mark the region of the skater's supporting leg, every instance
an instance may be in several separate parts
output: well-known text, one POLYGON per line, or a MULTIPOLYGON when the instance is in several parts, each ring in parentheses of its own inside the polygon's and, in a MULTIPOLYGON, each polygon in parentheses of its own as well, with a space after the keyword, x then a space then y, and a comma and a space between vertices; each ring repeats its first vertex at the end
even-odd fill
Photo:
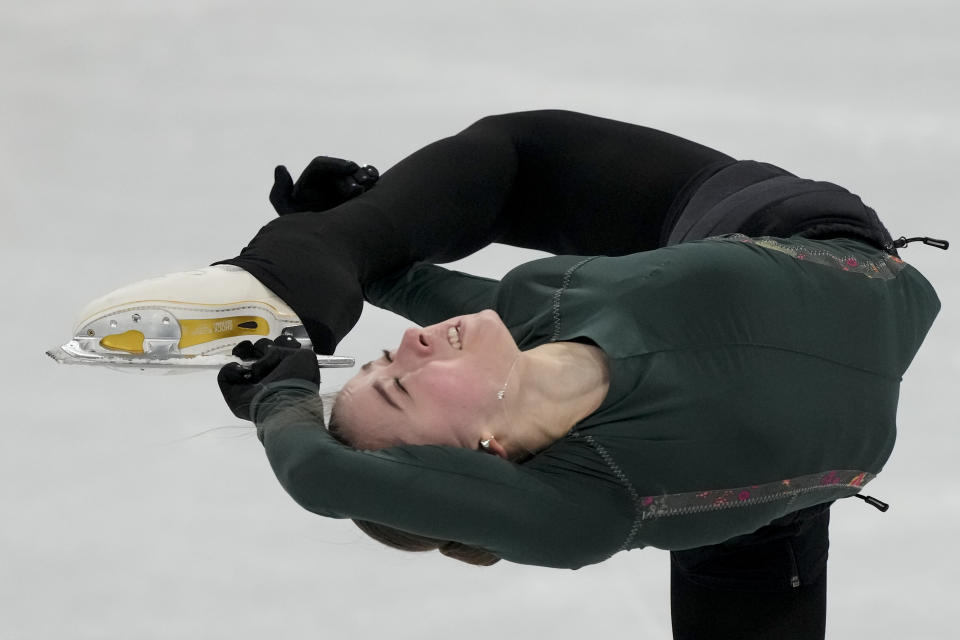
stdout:
POLYGON ((383 174, 376 188, 327 212, 284 215, 265 226, 238 258, 225 261, 245 268, 294 308, 320 351, 329 353, 359 318, 363 285, 419 261, 442 263, 464 257, 494 241, 558 253, 621 255, 657 247, 668 208, 686 183, 706 167, 734 162, 728 156, 693 142, 649 128, 565 111, 539 111, 486 117, 458 134, 420 149, 383 174))
POLYGON ((776 521, 752 534, 717 545, 684 551, 671 552, 671 601, 674 638, 678 640, 729 639, 822 640, 825 632, 829 505, 818 505, 776 521))

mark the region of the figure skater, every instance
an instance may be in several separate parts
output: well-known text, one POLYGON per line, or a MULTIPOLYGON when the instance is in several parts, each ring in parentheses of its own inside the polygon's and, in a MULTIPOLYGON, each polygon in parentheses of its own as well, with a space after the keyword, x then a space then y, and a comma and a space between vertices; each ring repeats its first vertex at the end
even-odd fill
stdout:
POLYGON ((459 133, 418 150, 382 175, 336 159, 317 158, 296 182, 279 166, 271 199, 280 215, 262 228, 240 255, 193 273, 191 293, 182 295, 184 274, 144 286, 169 292, 138 297, 182 300, 182 316, 200 309, 210 317, 238 312, 220 297, 267 306, 288 325, 303 325, 315 351, 330 355, 358 319, 364 300, 414 321, 396 346, 362 367, 335 399, 326 429, 314 354, 272 329, 254 344, 240 336, 216 336, 212 343, 253 361, 222 368, 219 384, 234 415, 254 422, 278 481, 301 506, 323 516, 353 519, 366 532, 394 548, 434 550, 481 566, 501 560, 574 569, 634 548, 655 547, 671 552, 671 604, 675 638, 823 638, 825 627, 829 505, 855 494, 882 469, 893 448, 899 382, 940 308, 935 291, 919 272, 898 258, 895 243, 872 209, 840 185, 800 178, 772 164, 734 158, 686 139, 645 127, 564 111, 536 111, 486 117, 459 133), (470 255, 493 241, 555 254, 518 266, 499 281, 448 270, 437 265, 470 255), (204 300, 197 291, 219 292, 220 298, 204 300))

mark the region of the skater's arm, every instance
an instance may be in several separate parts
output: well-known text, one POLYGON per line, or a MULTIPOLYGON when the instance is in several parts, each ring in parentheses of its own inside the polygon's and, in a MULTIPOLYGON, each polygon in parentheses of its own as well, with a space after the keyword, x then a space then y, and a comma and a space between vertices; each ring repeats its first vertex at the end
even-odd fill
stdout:
POLYGON ((443 446, 402 446, 376 451, 359 451, 338 443, 327 431, 318 417, 322 409, 315 393, 279 382, 262 391, 252 405, 254 419, 262 433, 267 456, 282 486, 300 506, 320 515, 376 522, 431 538, 455 541, 485 549, 509 561, 546 566, 574 568, 601 561, 616 552, 629 532, 632 512, 628 497, 616 483, 605 482, 586 472, 580 474, 567 462, 564 475, 549 467, 550 456, 518 465, 479 451, 443 446))
POLYGON ((456 316, 471 314, 493 307, 500 281, 450 270, 434 265, 419 263, 393 277, 380 279, 372 283, 364 289, 365 298, 369 303, 398 314, 422 326, 431 325, 456 316))

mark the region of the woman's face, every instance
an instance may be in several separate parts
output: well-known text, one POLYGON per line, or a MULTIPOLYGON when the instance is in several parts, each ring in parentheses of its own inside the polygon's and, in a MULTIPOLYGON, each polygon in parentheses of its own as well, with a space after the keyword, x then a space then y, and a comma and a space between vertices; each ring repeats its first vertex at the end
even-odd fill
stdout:
POLYGON ((383 357, 362 366, 360 372, 348 381, 339 394, 334 409, 341 432, 358 449, 376 449, 402 444, 435 444, 477 448, 481 426, 493 421, 501 410, 497 396, 520 350, 496 311, 486 310, 479 313, 456 317, 435 325, 406 330, 397 349, 385 352, 383 357))

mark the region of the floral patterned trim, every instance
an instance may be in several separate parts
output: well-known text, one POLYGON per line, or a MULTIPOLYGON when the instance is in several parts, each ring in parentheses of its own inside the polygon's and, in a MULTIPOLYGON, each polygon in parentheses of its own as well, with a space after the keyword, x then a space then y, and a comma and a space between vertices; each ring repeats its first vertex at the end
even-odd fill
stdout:
POLYGON ((905 263, 897 257, 889 254, 884 254, 882 258, 875 260, 864 260, 862 256, 854 256, 853 254, 841 255, 826 250, 821 247, 797 241, 770 237, 759 237, 753 238, 737 233, 716 237, 716 239, 729 239, 759 246, 789 255, 795 259, 831 267, 852 273, 856 273, 871 278, 892 279, 905 267, 905 263))
POLYGON ((810 492, 848 490, 848 496, 858 493, 863 486, 876 476, 872 473, 856 470, 833 470, 759 485, 752 485, 743 487, 641 497, 639 501, 642 520, 742 507, 794 498, 810 492))
POLYGON ((801 495, 817 492, 833 492, 823 500, 838 499, 837 492, 847 494, 839 497, 849 497, 859 492, 861 488, 875 477, 873 473, 857 470, 834 470, 796 477, 758 485, 652 496, 641 496, 629 479, 606 449, 590 435, 574 430, 568 436, 577 439, 581 439, 594 449, 626 490, 634 507, 634 517, 625 540, 617 551, 628 549, 645 522, 654 519, 745 507, 783 500, 792 502, 801 495))

